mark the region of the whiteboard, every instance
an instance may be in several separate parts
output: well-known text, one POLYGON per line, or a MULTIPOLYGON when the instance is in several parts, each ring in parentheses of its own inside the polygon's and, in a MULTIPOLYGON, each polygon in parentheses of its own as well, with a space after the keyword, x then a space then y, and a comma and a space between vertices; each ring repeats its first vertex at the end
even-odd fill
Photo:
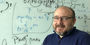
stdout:
POLYGON ((0 0, 0 31, 1 29, 0 34, 0 45, 42 45, 44 39, 48 34, 53 33, 52 20, 54 10, 59 6, 65 5, 63 6, 68 6, 74 9, 76 14, 76 20, 77 18, 75 26, 78 28, 76 29, 79 29, 88 33, 90 33, 90 5, 89 7, 90 1, 88 0, 0 0))

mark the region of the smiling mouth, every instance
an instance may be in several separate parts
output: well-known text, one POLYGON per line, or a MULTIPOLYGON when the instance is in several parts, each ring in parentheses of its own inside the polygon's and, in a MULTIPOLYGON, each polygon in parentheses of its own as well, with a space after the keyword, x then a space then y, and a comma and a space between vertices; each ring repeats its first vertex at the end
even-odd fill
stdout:
POLYGON ((65 29, 63 28, 65 27, 56 27, 56 29, 61 30, 65 29))

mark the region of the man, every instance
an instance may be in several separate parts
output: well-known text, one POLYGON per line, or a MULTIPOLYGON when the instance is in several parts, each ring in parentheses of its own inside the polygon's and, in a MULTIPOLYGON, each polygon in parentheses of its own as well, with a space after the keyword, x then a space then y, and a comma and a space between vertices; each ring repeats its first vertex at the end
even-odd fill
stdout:
POLYGON ((76 23, 75 13, 73 9, 69 7, 65 6, 60 6, 62 7, 57 8, 54 13, 53 22, 54 33, 47 36, 44 41, 43 44, 44 45, 90 45, 90 35, 87 33, 79 30, 74 27, 75 21, 76 23))

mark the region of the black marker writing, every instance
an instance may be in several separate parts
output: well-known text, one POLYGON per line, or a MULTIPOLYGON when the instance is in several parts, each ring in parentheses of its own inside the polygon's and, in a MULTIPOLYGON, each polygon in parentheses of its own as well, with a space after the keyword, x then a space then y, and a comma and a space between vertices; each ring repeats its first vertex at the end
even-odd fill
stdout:
POLYGON ((5 11, 10 7, 12 6, 12 3, 6 2, 4 3, 8 6, 4 8, 5 9, 0 10, 0 14, 1 13, 5 11))
POLYGON ((25 36, 21 38, 20 38, 16 36, 14 36, 14 44, 16 44, 18 42, 25 41, 25 45, 27 43, 27 39, 28 35, 25 36))
POLYGON ((7 45, 7 40, 5 39, 2 40, 2 45, 7 45))

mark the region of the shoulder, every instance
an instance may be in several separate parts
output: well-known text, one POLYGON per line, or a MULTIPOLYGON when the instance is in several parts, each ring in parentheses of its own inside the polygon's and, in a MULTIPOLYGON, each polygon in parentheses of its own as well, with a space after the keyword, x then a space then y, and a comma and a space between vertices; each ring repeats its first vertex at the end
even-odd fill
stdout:
POLYGON ((47 43, 52 41, 56 35, 57 34, 53 33, 48 35, 47 35, 43 42, 43 45, 47 44, 47 43))
POLYGON ((75 32, 75 34, 77 38, 82 40, 83 39, 90 39, 90 34, 88 34, 88 33, 77 29, 75 32))
POLYGON ((55 37, 58 35, 54 33, 47 35, 46 38, 50 38, 55 37))
POLYGON ((44 40, 51 40, 59 37, 60 36, 55 33, 53 33, 48 35, 47 35, 44 40))
POLYGON ((90 36, 90 34, 88 34, 88 33, 77 29, 76 33, 77 33, 78 36, 85 37, 90 36))
POLYGON ((90 34, 86 33, 88 32, 81 31, 77 31, 78 33, 77 32, 78 38, 78 42, 82 43, 84 45, 90 45, 90 34))

